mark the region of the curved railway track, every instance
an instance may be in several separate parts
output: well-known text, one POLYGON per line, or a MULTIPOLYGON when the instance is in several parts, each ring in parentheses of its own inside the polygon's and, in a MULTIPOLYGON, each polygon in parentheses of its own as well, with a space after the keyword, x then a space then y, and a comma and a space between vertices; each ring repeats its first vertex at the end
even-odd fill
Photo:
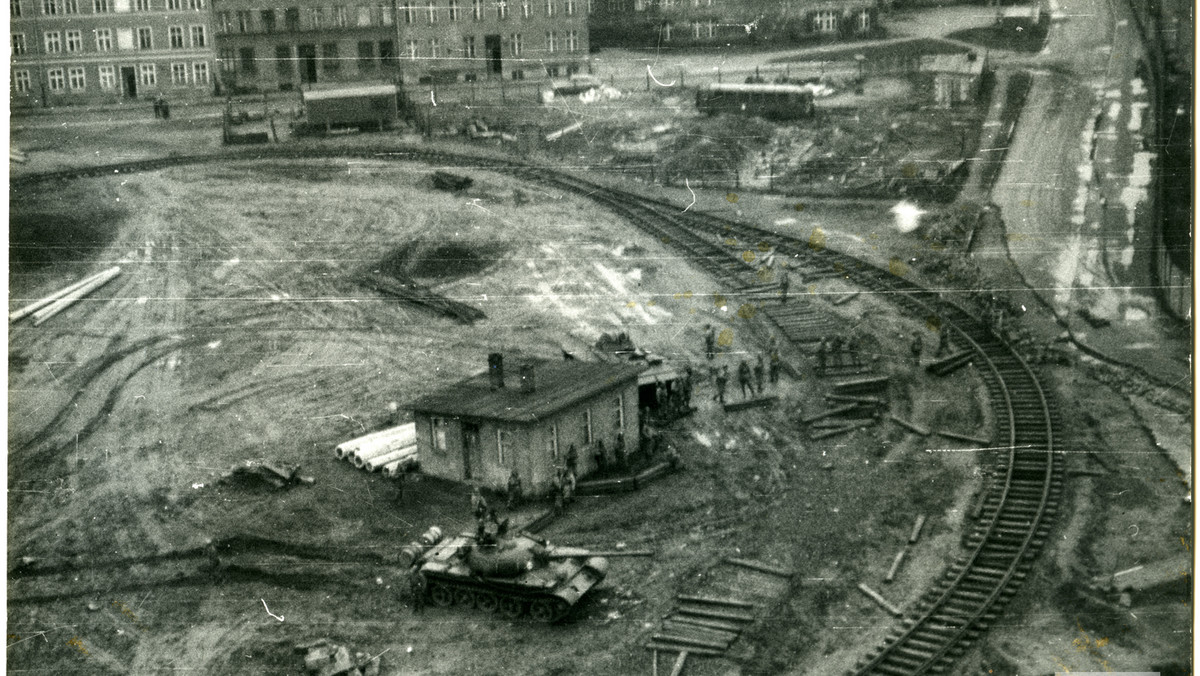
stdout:
POLYGON ((995 463, 978 520, 965 540, 965 552, 949 565, 935 586, 926 592, 883 643, 863 658, 852 673, 863 676, 876 674, 903 675, 946 672, 998 615, 1024 579, 1050 530, 1062 490, 1064 459, 1057 445, 1058 413, 1036 372, 986 323, 932 291, 845 254, 823 248, 811 249, 806 241, 705 214, 679 210, 680 206, 604 186, 560 171, 524 164, 496 156, 470 155, 412 147, 373 149, 311 147, 257 149, 253 154, 234 152, 172 157, 19 177, 9 183, 15 188, 51 181, 141 172, 206 162, 344 158, 349 157, 434 163, 457 167, 496 170, 591 199, 677 249, 687 260, 729 286, 734 293, 757 285, 753 267, 739 256, 747 246, 733 246, 729 242, 769 242, 777 253, 801 264, 806 280, 841 276, 922 317, 937 316, 958 342, 973 351, 977 368, 989 392, 997 433, 989 452, 995 463))

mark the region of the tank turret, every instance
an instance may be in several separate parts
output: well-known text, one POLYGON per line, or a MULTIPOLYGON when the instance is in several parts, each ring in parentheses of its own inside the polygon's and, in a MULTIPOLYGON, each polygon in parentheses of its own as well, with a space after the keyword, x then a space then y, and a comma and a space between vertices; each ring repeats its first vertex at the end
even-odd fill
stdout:
POLYGON ((416 557, 413 565, 426 577, 428 598, 435 606, 446 607, 456 605, 497 612, 503 617, 514 619, 527 614, 537 621, 554 622, 563 618, 589 591, 603 580, 607 572, 607 560, 581 549, 551 546, 548 542, 524 533, 510 537, 481 539, 470 532, 446 538, 416 557))

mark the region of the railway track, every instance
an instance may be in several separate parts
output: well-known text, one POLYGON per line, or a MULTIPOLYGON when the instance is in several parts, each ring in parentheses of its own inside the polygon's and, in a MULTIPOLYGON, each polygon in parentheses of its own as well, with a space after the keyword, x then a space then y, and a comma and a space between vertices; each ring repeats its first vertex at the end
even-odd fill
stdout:
POLYGON ((980 516, 965 541, 965 552, 947 567, 941 578, 904 616, 882 645, 869 652, 851 673, 863 676, 876 674, 903 675, 946 672, 999 615, 1028 573, 1052 525, 1063 486, 1064 457, 1057 446, 1058 412, 1035 371, 986 323, 933 291, 849 256, 753 226, 687 210, 673 204, 610 188, 564 172, 515 162, 502 157, 469 155, 412 147, 367 150, 323 147, 257 149, 253 154, 230 152, 166 158, 17 177, 9 183, 15 188, 51 181, 132 173, 207 162, 345 158, 408 161, 499 171, 591 199, 679 251, 682 256, 736 293, 763 286, 755 273, 752 253, 760 241, 774 248, 776 254, 799 264, 806 280, 839 276, 889 300, 919 317, 937 317, 957 342, 975 352, 975 364, 989 392, 997 433, 989 452, 995 463, 980 516))

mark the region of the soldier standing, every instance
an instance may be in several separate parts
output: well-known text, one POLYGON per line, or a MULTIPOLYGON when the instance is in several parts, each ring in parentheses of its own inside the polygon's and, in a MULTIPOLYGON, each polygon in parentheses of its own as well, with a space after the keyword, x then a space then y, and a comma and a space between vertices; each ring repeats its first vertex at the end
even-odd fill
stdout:
POLYGON ((554 502, 554 514, 559 515, 563 514, 565 501, 564 496, 564 486, 561 478, 562 474, 561 468, 555 474, 551 482, 551 492, 554 502))
POLYGON ((564 502, 570 504, 574 502, 574 498, 576 487, 576 476, 574 471, 568 468, 565 474, 563 485, 564 502))
POLYGON ((522 483, 518 471, 514 469, 510 475, 507 485, 507 508, 511 510, 519 506, 522 498, 522 483))
POLYGON ((626 449, 625 440, 623 432, 619 432, 617 435, 615 450, 615 457, 617 466, 623 468, 626 462, 626 449))
POLYGON ((399 468, 394 477, 394 484, 396 488, 396 503, 400 505, 404 504, 404 497, 406 476, 407 472, 399 468))
POLYGON ((780 270, 779 277, 779 281, 781 296, 781 303, 786 303, 790 282, 788 270, 786 264, 782 264, 780 270))
POLYGON ((704 337, 706 358, 710 360, 714 359, 715 353, 715 346, 716 338, 714 330, 710 324, 706 324, 704 337))
POLYGON ((578 470, 578 452, 573 442, 569 447, 566 459, 567 467, 572 473, 576 473, 578 470))
POLYGON ((774 386, 778 384, 779 378, 779 374, 781 367, 781 360, 778 349, 772 340, 769 355, 769 381, 774 386))
POLYGON ((488 509, 488 505, 486 499, 482 496, 479 486, 474 486, 470 498, 472 514, 477 521, 481 521, 486 514, 488 509))
POLYGON ((717 393, 714 397, 714 400, 718 400, 721 404, 725 404, 725 394, 729 376, 728 371, 728 366, 723 366, 721 371, 718 372, 715 379, 717 388, 717 393))
POLYGON ((753 393, 753 385, 751 381, 751 370, 744 358, 739 365, 737 375, 740 388, 744 399, 748 399, 747 390, 749 389, 751 396, 753 393))
POLYGON ((755 386, 760 396, 763 392, 765 375, 765 368, 763 356, 759 354, 756 359, 756 363, 753 370, 754 376, 755 386))
POLYGON ((945 327, 942 327, 939 332, 939 337, 936 355, 937 357, 941 357, 945 351, 949 349, 949 329, 945 327))
POLYGON ((411 570, 409 576, 410 593, 414 614, 420 614, 424 609, 427 584, 425 577, 418 567, 414 566, 411 570))
POLYGON ((913 338, 911 346, 911 351, 913 359, 913 366, 919 366, 923 346, 920 331, 913 331, 913 338))

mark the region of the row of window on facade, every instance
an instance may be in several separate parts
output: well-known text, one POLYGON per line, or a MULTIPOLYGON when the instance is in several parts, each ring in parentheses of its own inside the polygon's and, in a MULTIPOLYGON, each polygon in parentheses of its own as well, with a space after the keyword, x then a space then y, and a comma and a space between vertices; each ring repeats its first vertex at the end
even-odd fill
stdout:
MULTIPOLYGON (((841 14, 835 11, 821 11, 815 13, 812 18, 811 28, 814 33, 825 34, 838 33, 841 14)), ((712 21, 704 22, 696 22, 690 24, 692 39, 717 38, 717 23, 712 21)), ((854 29, 860 33, 867 33, 871 27, 871 15, 869 11, 864 10, 854 16, 855 22, 854 29)), ((664 23, 661 29, 663 40, 668 41, 680 37, 678 27, 670 23, 664 23)))
MULTIPOLYGON (((439 38, 432 38, 426 41, 412 39, 405 41, 402 57, 408 60, 453 58, 484 59, 480 49, 481 43, 475 36, 465 36, 456 52, 444 51, 446 42, 439 38)), ((223 71, 254 74, 258 72, 259 57, 254 47, 223 48, 219 51, 218 60, 223 71)), ((376 52, 376 42, 359 41, 357 56, 360 68, 373 66, 377 56, 379 63, 385 65, 394 60, 395 56, 392 41, 380 41, 376 52)), ((581 48, 579 34, 574 30, 563 33, 548 31, 545 35, 544 53, 575 52, 581 48)), ((322 70, 329 74, 339 71, 342 58, 338 43, 326 43, 321 45, 322 70)), ((291 45, 280 45, 275 48, 275 61, 280 75, 290 75, 293 57, 291 45)), ((507 41, 510 54, 516 58, 525 54, 523 35, 518 33, 510 35, 507 41)))
MULTIPOLYGON (((258 10, 220 11, 216 12, 216 31, 224 33, 272 33, 280 31, 293 32, 331 28, 390 26, 394 23, 390 6, 348 5, 304 8, 290 7, 282 9, 283 20, 281 24, 277 11, 273 8, 258 10)), ((442 20, 454 22, 468 19, 483 20, 487 12, 494 12, 497 19, 507 19, 510 11, 509 3, 478 0, 449 0, 444 6, 432 1, 421 4, 401 1, 397 9, 401 23, 412 24, 424 22, 435 24, 442 20)), ((545 16, 552 17, 561 12, 568 16, 576 15, 578 5, 577 0, 538 0, 545 16)), ((525 18, 532 18, 536 12, 534 0, 520 0, 519 15, 525 18)))
MULTIPOLYGON (((432 449, 436 452, 446 452, 448 448, 447 433, 449 422, 445 417, 431 417, 429 431, 432 449)), ((555 423, 550 425, 546 441, 547 445, 546 451, 552 461, 559 460, 561 451, 560 444, 559 424, 555 423)), ((584 410, 581 424, 582 438, 585 445, 593 445, 596 441, 593 425, 593 410, 589 408, 584 410)), ((512 448, 510 440, 511 432, 501 429, 496 429, 496 439, 499 464, 505 464, 508 450, 512 448)), ((613 428, 619 432, 625 428, 624 400, 618 396, 614 401, 616 415, 613 428)))
MULTIPOLYGON (((186 10, 197 11, 205 9, 207 0, 90 0, 91 13, 98 14, 161 11, 182 11, 186 10)), ((39 5, 35 2, 34 6, 39 8, 42 16, 60 16, 82 14, 89 6, 89 0, 41 0, 39 5)), ((25 15, 26 9, 23 3, 31 0, 10 0, 10 17, 19 18, 25 15)))
MULTIPOLYGON (((112 29, 100 28, 92 30, 93 43, 96 52, 108 52, 116 50, 154 50, 154 37, 152 27, 140 27, 135 29, 129 28, 112 29)), ((50 54, 84 52, 83 32, 79 29, 66 31, 47 31, 43 33, 43 53, 50 54)), ((168 26, 168 44, 171 49, 200 49, 208 46, 207 29, 203 24, 190 26, 168 26)), ((11 51, 14 56, 20 56, 29 53, 25 33, 12 33, 11 38, 11 51)))
MULTIPOLYGON (((47 68, 45 84, 50 92, 70 92, 81 93, 87 90, 87 76, 85 67, 47 68)), ((208 62, 170 63, 171 84, 177 86, 192 85, 205 88, 210 82, 209 65, 208 62)), ((104 91, 115 91, 117 87, 117 75, 116 66, 101 64, 98 68, 98 87, 104 91)), ((139 64, 136 71, 139 85, 154 86, 158 84, 157 64, 139 64)), ((13 89, 17 92, 31 92, 33 87, 31 70, 20 69, 13 71, 12 77, 13 89)))

